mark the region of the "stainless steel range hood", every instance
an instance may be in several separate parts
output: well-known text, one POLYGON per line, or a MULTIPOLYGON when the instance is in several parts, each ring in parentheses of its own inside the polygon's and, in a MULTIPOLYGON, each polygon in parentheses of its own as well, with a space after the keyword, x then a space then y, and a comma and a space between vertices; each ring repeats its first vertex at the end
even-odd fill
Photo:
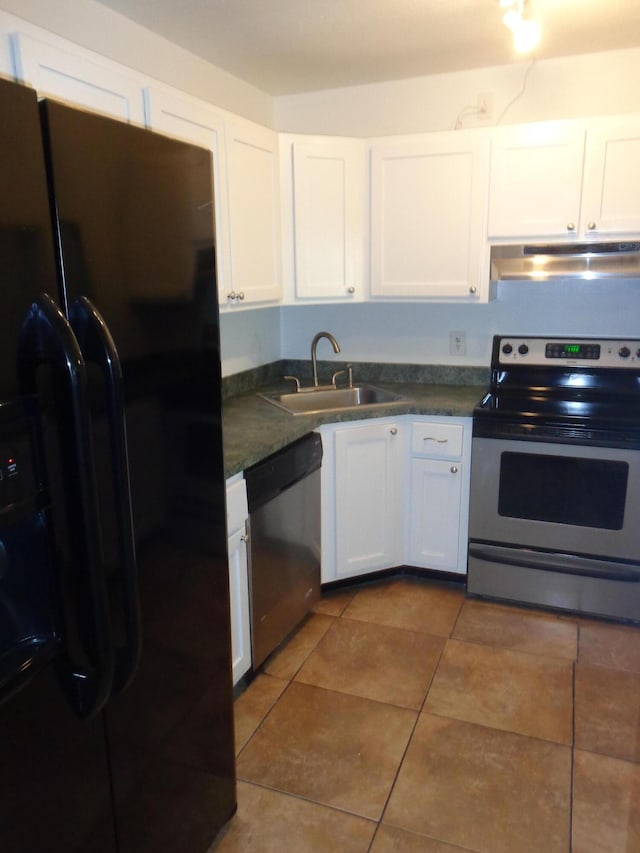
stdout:
POLYGON ((585 280, 619 278, 640 278, 640 241, 608 242, 513 245, 491 246, 491 268, 490 277, 492 281, 516 280, 545 281, 560 279, 585 280))

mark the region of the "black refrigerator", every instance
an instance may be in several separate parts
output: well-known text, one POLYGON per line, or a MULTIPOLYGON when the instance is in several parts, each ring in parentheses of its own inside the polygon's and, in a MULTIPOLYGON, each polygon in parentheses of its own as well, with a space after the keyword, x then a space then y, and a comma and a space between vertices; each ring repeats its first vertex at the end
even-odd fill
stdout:
POLYGON ((139 128, 36 97, 31 89, 0 79, 0 849, 5 853, 205 853, 236 807, 219 336, 210 152, 139 128))

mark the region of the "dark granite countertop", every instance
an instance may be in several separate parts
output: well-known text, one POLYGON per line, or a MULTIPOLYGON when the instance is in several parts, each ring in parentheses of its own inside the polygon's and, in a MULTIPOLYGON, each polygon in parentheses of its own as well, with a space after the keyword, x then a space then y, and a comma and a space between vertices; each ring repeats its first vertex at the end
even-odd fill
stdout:
POLYGON ((313 430, 321 424, 406 415, 434 415, 470 417, 475 406, 487 390, 487 384, 447 384, 376 381, 375 385, 403 395, 408 400, 373 409, 362 408, 308 415, 291 415, 257 396, 256 390, 226 398, 223 407, 225 477, 230 477, 313 430))

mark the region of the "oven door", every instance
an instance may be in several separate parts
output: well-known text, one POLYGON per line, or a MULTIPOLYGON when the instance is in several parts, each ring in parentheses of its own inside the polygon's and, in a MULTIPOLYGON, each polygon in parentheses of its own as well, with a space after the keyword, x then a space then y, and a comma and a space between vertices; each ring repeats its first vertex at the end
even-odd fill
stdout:
POLYGON ((640 477, 640 452, 623 449, 474 437, 473 442, 469 533, 470 537, 468 590, 474 593, 623 618, 640 619, 640 477))

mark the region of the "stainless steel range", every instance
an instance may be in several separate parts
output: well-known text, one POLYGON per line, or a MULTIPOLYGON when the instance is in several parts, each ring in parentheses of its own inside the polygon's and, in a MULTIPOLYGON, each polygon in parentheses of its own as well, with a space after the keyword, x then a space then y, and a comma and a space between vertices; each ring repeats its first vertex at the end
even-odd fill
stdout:
POLYGON ((496 336, 493 343, 490 389, 474 410, 472 454, 468 591, 474 594, 627 620, 640 620, 640 340, 496 336))

